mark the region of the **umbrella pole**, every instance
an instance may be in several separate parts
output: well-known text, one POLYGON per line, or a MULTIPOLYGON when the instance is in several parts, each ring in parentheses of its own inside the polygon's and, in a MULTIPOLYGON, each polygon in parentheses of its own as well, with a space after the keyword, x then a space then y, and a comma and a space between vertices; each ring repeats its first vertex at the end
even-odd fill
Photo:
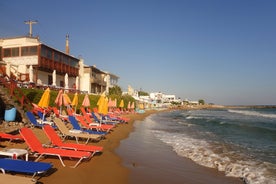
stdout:
POLYGON ((42 119, 42 123, 44 120, 45 116, 45 112, 46 110, 44 108, 42 119))

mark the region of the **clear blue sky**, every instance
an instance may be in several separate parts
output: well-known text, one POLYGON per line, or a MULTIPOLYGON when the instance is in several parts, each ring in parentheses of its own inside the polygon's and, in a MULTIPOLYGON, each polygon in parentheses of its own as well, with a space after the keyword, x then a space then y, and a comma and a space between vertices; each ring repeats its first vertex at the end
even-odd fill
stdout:
POLYGON ((83 56, 86 65, 95 65, 100 69, 116 74, 120 77, 119 84, 126 91, 128 86, 148 92, 162 92, 166 94, 173 94, 184 99, 194 100, 203 99, 208 103, 213 103, 227 105, 251 105, 276 104, 276 0, 270 0, 89 0, 85 1, 71 0, 8 0, 0 2, 0 37, 7 37, 25 35, 30 31, 28 26, 23 23, 27 20, 39 20, 38 24, 33 26, 33 36, 39 36, 42 42, 60 50, 65 50, 65 34, 70 34, 70 53, 76 57, 83 56))

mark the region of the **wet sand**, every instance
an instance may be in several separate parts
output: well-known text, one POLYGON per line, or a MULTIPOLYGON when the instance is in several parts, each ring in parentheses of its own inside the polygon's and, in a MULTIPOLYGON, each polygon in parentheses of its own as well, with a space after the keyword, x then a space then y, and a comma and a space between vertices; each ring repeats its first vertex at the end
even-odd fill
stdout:
POLYGON ((217 170, 204 167, 196 164, 189 159, 178 156, 172 149, 172 148, 161 141, 155 138, 153 134, 148 130, 145 124, 150 122, 142 121, 136 121, 134 124, 134 130, 127 139, 121 141, 120 146, 116 149, 116 153, 123 159, 123 165, 130 170, 129 179, 128 183, 133 184, 141 184, 139 183, 148 184, 152 183, 165 184, 169 183, 172 184, 201 184, 205 183, 220 184, 222 183, 227 184, 236 184, 243 183, 240 179, 236 178, 226 177, 223 172, 218 172, 217 170))
MULTIPOLYGON (((128 124, 122 124, 115 128, 111 133, 106 136, 106 139, 96 143, 88 143, 92 145, 99 145, 104 147, 104 150, 102 154, 96 155, 86 162, 82 162, 78 167, 74 169, 69 167, 75 164, 76 160, 64 159, 66 166, 64 168, 56 157, 48 157, 39 161, 41 161, 53 163, 54 168, 48 176, 44 176, 39 179, 39 183, 50 184, 63 184, 108 183, 125 184, 129 183, 134 184, 143 182, 146 183, 200 183, 241 183, 240 180, 227 177, 213 169, 208 169, 197 165, 190 161, 190 160, 178 157, 178 156, 163 144, 158 143, 155 147, 147 147, 153 145, 144 145, 148 140, 136 141, 143 137, 143 129, 140 129, 139 126, 144 118, 156 111, 148 111, 143 114, 131 114, 126 116, 131 118, 131 120, 128 124), (134 130, 134 120, 136 121, 134 130), (120 141, 122 141, 122 145, 120 147, 120 141), (141 144, 145 146, 141 148, 141 144), (142 155, 146 153, 146 157, 142 155), (166 166, 170 164, 170 168, 166 166), (171 173, 167 171, 172 170, 171 173)), ((43 143, 48 143, 48 140, 42 130, 37 128, 34 128, 35 133, 43 143)), ((9 147, 25 148, 27 147, 25 143, 12 143, 8 145, 6 140, 0 144, 9 147)), ((30 160, 35 159, 30 156, 30 160)))

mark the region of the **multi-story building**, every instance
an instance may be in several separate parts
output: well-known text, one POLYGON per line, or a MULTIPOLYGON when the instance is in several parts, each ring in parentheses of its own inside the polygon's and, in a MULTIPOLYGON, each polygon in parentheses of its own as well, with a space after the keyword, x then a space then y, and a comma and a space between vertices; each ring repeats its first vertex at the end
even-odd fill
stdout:
POLYGON ((102 71, 94 66, 88 66, 84 65, 84 60, 81 58, 77 58, 69 54, 69 37, 67 34, 66 39, 66 45, 65 52, 55 49, 41 42, 38 37, 27 36, 8 38, 0 38, 0 71, 4 72, 11 78, 18 81, 40 86, 50 86, 54 88, 74 89, 91 93, 99 94, 105 91, 108 92, 110 87, 112 87, 117 84, 119 77, 111 73, 102 71))
MULTIPOLYGON (((68 53, 63 52, 46 45, 41 42, 38 37, 32 37, 25 36, 21 37, 5 38, 0 39, 0 59, 2 62, 1 68, 4 70, 9 77, 19 81, 26 82, 34 83, 37 85, 50 85, 63 87, 68 88, 73 87, 76 81, 76 77, 78 76, 79 66, 79 59, 72 56, 68 53)), ((68 37, 66 41, 68 42, 68 37)))
POLYGON ((104 92, 108 93, 110 88, 117 84, 119 77, 115 75, 108 72, 103 71, 99 69, 94 65, 95 66, 84 66, 83 79, 82 83, 87 85, 83 86, 83 90, 88 92, 89 93, 100 94, 104 92))

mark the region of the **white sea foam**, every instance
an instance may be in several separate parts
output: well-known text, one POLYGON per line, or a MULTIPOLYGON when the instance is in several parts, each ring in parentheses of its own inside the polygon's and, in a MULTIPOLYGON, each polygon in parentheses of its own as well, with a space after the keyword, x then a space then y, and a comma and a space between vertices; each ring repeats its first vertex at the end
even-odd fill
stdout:
POLYGON ((212 168, 216 168, 220 171, 225 172, 226 176, 229 176, 243 178, 246 183, 251 184, 259 184, 263 183, 270 184, 275 184, 276 179, 276 175, 271 174, 271 170, 275 171, 276 165, 272 164, 260 163, 243 158, 232 152, 226 150, 221 146, 220 152, 212 150, 219 150, 218 147, 220 145, 214 145, 206 140, 196 139, 182 134, 163 132, 165 131, 154 130, 153 132, 156 137, 171 146, 176 153, 180 156, 186 157, 203 166, 212 168))
POLYGON ((256 111, 242 110, 237 110, 229 109, 228 112, 241 114, 249 116, 265 117, 266 118, 276 118, 276 114, 269 114, 261 113, 256 111))

